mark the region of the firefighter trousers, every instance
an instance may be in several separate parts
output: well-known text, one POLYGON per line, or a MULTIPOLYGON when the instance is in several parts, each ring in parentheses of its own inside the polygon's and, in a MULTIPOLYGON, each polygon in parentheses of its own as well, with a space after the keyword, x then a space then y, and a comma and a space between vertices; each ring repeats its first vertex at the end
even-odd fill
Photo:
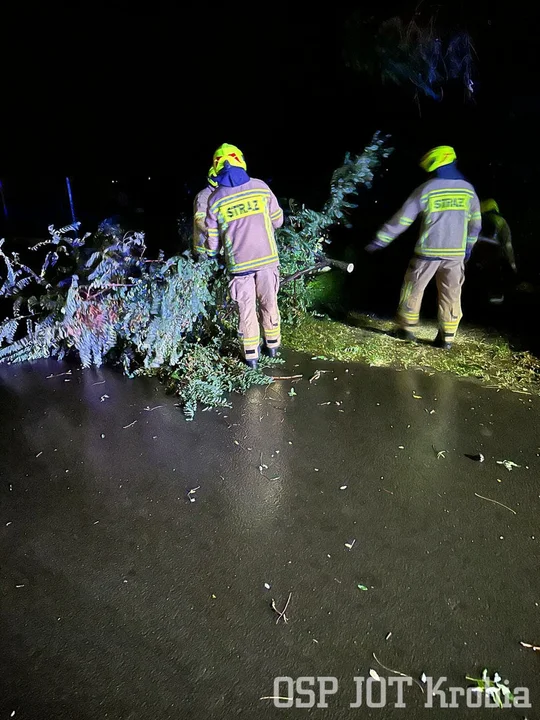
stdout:
POLYGON ((229 285, 232 300, 237 303, 239 315, 239 333, 246 359, 258 359, 260 340, 260 325, 262 328, 266 347, 277 349, 280 345, 280 319, 277 299, 279 288, 279 267, 272 266, 263 268, 249 274, 233 276, 229 285))
POLYGON ((464 280, 464 258, 446 259, 427 259, 416 255, 411 260, 404 279, 398 311, 398 323, 402 328, 410 329, 418 324, 420 311, 424 292, 431 279, 436 277, 438 296, 438 318, 440 331, 447 342, 452 342, 457 331, 462 315, 461 304, 461 293, 464 280))

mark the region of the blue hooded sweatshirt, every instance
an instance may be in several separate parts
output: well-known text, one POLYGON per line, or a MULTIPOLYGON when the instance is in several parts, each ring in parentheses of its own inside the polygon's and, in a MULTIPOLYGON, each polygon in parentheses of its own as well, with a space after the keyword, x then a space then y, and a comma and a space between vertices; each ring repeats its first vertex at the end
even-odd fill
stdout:
POLYGON ((221 171, 217 175, 216 180, 220 186, 231 187, 236 187, 250 181, 250 177, 245 170, 239 167, 230 165, 229 161, 225 161, 224 166, 221 171))
POLYGON ((453 180, 467 180, 457 167, 456 163, 454 162, 443 166, 434 171, 434 176, 440 179, 453 180))

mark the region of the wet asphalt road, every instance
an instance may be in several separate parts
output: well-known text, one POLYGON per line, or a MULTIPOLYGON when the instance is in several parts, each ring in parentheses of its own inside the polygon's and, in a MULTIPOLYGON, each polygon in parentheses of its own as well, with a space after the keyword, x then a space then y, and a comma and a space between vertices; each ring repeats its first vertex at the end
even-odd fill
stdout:
MULTIPOLYGON (((274 374, 304 373, 290 398, 291 380, 235 397, 233 409, 200 413, 188 424, 157 382, 128 379, 109 371, 74 371, 50 378, 68 368, 53 361, 1 368, 0 510, 2 627, 0 720, 76 719, 262 718, 376 718, 493 717, 493 710, 442 710, 425 708, 426 697, 416 685, 405 689, 406 708, 352 709, 355 676, 367 676, 371 667, 388 676, 371 656, 399 672, 449 677, 447 685, 467 686, 464 675, 498 670, 512 685, 530 687, 533 710, 505 710, 504 717, 540 717, 540 654, 520 647, 520 640, 540 644, 539 400, 445 377, 289 358, 274 374), (340 684, 327 709, 276 709, 271 701, 275 676, 336 676, 340 684), (287 624, 277 623, 270 600, 281 610, 291 593, 287 624), (495 462, 506 458, 522 466, 509 471, 495 462), (316 368, 329 371, 311 384, 307 381, 316 368), (464 457, 481 451, 486 456, 483 464, 464 457), (475 493, 505 504, 517 513, 478 497, 475 493)), ((388 689, 388 703, 396 702, 395 690, 388 689)))

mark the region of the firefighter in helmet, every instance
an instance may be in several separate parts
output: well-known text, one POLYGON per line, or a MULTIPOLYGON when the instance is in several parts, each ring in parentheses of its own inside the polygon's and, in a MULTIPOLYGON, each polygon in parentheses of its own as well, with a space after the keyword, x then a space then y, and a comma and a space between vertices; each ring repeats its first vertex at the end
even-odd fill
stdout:
POLYGON ((456 154, 453 148, 448 146, 439 146, 429 151, 421 160, 420 166, 431 175, 428 180, 413 192, 404 205, 378 232, 375 240, 365 249, 370 252, 386 247, 412 224, 419 215, 422 219, 420 235, 404 279, 397 315, 397 320, 401 336, 410 340, 416 340, 414 331, 417 326, 424 292, 429 282, 435 277, 438 291, 438 310, 439 332, 434 342, 436 346, 447 350, 451 348, 462 316, 461 303, 461 292, 464 279, 464 265, 470 256, 481 227, 480 203, 473 187, 464 177, 456 166, 456 154))
POLYGON ((500 304, 504 302, 505 293, 512 285, 517 275, 517 269, 510 228, 507 222, 500 212, 497 202, 493 198, 481 201, 482 227, 473 257, 474 268, 478 271, 478 282, 489 302, 493 304, 500 304))
POLYGON ((250 367, 256 368, 259 356, 261 326, 267 353, 272 357, 276 356, 280 343, 280 319, 277 300, 279 285, 279 260, 274 231, 283 224, 283 213, 274 194, 266 183, 247 174, 247 167, 242 153, 235 145, 225 144, 217 149, 214 155, 213 166, 218 187, 211 195, 206 217, 208 257, 216 256, 223 246, 227 268, 231 276, 230 291, 233 301, 237 303, 239 314, 239 333, 242 341, 245 360, 250 367))

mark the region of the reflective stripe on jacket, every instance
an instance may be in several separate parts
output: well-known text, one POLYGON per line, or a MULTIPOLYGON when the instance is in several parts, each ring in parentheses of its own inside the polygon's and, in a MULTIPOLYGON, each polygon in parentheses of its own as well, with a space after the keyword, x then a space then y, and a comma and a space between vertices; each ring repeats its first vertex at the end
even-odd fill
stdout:
POLYGON ((207 240, 207 251, 210 256, 216 256, 222 242, 228 269, 233 275, 254 271, 266 266, 279 264, 279 259, 273 231, 283 225, 283 213, 275 196, 265 182, 253 178, 244 184, 234 187, 220 186, 214 193, 209 204, 206 219, 208 233, 207 240))
POLYGON ((403 232, 421 215, 422 223, 420 234, 415 250, 416 254, 423 257, 446 258, 456 258, 465 256, 467 250, 471 250, 478 237, 481 226, 480 203, 473 186, 465 180, 436 179, 430 180, 415 190, 400 210, 381 229, 377 235, 377 240, 380 245, 387 245, 403 232))

